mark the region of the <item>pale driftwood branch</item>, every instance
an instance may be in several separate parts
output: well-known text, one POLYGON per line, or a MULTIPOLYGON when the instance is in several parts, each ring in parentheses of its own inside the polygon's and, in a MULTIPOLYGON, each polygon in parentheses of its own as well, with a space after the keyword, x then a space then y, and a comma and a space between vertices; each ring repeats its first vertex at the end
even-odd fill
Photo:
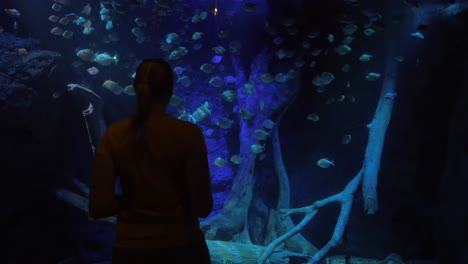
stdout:
POLYGON ((328 252, 331 248, 339 244, 349 218, 349 214, 351 210, 353 201, 354 194, 358 187, 363 173, 362 168, 357 175, 349 182, 343 191, 330 197, 317 201, 310 206, 292 209, 282 209, 281 212, 288 216, 292 214, 301 213, 305 214, 303 220, 295 227, 271 243, 266 247, 265 251, 257 263, 264 263, 269 257, 277 246, 298 233, 305 225, 313 219, 318 212, 318 209, 330 203, 336 202, 340 203, 341 207, 340 214, 337 221, 333 235, 326 245, 316 253, 313 256, 308 263, 314 264, 321 260, 328 252))

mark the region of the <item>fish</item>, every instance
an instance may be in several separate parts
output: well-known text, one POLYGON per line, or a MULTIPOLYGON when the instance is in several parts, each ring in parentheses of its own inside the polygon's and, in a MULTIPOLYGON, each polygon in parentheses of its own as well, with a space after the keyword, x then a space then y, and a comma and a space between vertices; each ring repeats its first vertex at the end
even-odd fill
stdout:
POLYGON ((5 9, 4 10, 8 16, 12 17, 13 18, 19 18, 21 16, 20 12, 16 9, 7 9, 9 8, 5 9))
POLYGON ((333 74, 329 72, 322 72, 322 73, 315 76, 312 81, 313 84, 318 87, 318 86, 322 86, 329 85, 334 79, 335 78, 333 74))
POLYGON ((333 160, 325 159, 327 158, 323 158, 317 161, 317 165, 322 168, 330 168, 328 167, 333 166, 335 165, 333 160))
POLYGON ((144 27, 146 26, 146 22, 140 17, 138 17, 134 19, 135 23, 140 27, 144 27))
POLYGON ((264 73, 266 74, 262 74, 260 77, 263 83, 267 84, 273 82, 275 80, 275 76, 270 73, 264 73))
POLYGON ((246 2, 243 6, 244 11, 251 12, 252 12, 256 11, 257 7, 257 4, 256 4, 252 2, 246 2))
POLYGON ((288 80, 288 76, 282 73, 277 73, 279 74, 276 74, 274 78, 276 82, 283 83, 287 81, 288 80))
POLYGON ((253 137, 259 140, 264 140, 271 134, 266 131, 262 129, 256 129, 253 134, 253 137))
POLYGON ((92 27, 84 27, 83 32, 84 35, 91 35, 94 31, 95 29, 92 27))
POLYGON ((73 31, 67 30, 65 30, 62 34, 63 37, 67 39, 68 39, 72 38, 74 34, 73 31))
POLYGON ((223 129, 228 129, 234 124, 234 120, 227 118, 224 117, 220 119, 216 124, 218 126, 223 129))
POLYGON ((200 67, 200 70, 206 73, 210 73, 214 70, 214 66, 212 64, 204 63, 206 64, 202 64, 200 67))
POLYGON ((317 114, 315 113, 311 113, 313 114, 308 114, 306 118, 306 119, 314 122, 318 122, 319 120, 319 118, 317 114))
POLYGON ((223 56, 221 55, 216 55, 212 57, 211 62, 217 64, 221 62, 223 58, 223 56))
POLYGON ((201 39, 204 34, 203 32, 194 32, 192 35, 192 40, 197 40, 201 39))
POLYGON ((272 120, 268 119, 266 120, 262 123, 262 124, 264 128, 269 129, 271 130, 275 125, 275 124, 272 120))
POLYGON ((239 165, 242 162, 243 158, 239 155, 233 155, 232 157, 231 155, 230 161, 235 164, 239 165))
POLYGON ((111 92, 116 95, 123 93, 124 89, 121 85, 114 81, 110 80, 106 80, 102 85, 102 87, 103 87, 111 92))
POLYGON ((226 165, 227 161, 227 160, 220 157, 218 157, 214 160, 214 164, 219 167, 222 167, 226 165))
POLYGON ((380 78, 381 75, 379 73, 371 72, 367 74, 365 78, 366 78, 366 80, 370 81, 374 81, 380 78))
POLYGON ((347 135, 344 135, 341 141, 341 144, 349 144, 351 140, 352 136, 349 134, 345 134, 347 135))
POLYGON ((107 66, 113 64, 117 64, 118 62, 118 56, 116 55, 112 56, 108 53, 106 52, 102 52, 104 53, 97 53, 95 56, 94 61, 99 64, 103 66, 107 66))
POLYGON ((254 86, 251 84, 249 83, 245 83, 247 84, 244 84, 243 90, 246 94, 251 95, 253 94, 254 86))
POLYGON ((49 16, 48 20, 54 23, 58 22, 60 19, 61 18, 55 15, 50 15, 52 16, 49 16))
POLYGON ((136 93, 133 85, 127 85, 124 89, 124 93, 130 96, 134 96, 136 93))
POLYGON ((348 54, 351 50, 351 49, 348 45, 344 44, 339 46, 334 50, 340 55, 344 55, 348 54))
POLYGON ((95 59, 95 53, 90 49, 81 49, 77 52, 76 56, 80 58, 81 60, 86 61, 94 61, 95 59))
POLYGON ((217 87, 218 88, 223 86, 224 84, 224 79, 222 77, 218 76, 216 76, 212 77, 209 81, 209 84, 214 87, 217 87))
POLYGON ((62 9, 62 5, 55 3, 51 6, 51 9, 56 12, 60 12, 62 9))
POLYGON ((82 14, 86 16, 89 16, 92 10, 92 8, 90 4, 89 3, 85 5, 82 10, 81 13, 82 14))
POLYGON ((189 87, 192 83, 192 82, 189 76, 185 75, 182 76, 177 79, 177 83, 178 83, 185 87, 189 87))
POLYGON ((184 100, 184 99, 174 94, 173 94, 170 99, 169 104, 172 106, 179 106, 184 100))
POLYGON ((233 90, 228 90, 224 91, 221 95, 224 100, 228 102, 231 102, 235 100, 237 96, 236 92, 233 90))
POLYGON ((93 66, 93 67, 88 68, 87 71, 90 75, 95 75, 99 74, 99 69, 93 66))
POLYGON ((418 31, 418 32, 411 33, 410 35, 415 38, 419 39, 423 39, 425 38, 423 34, 422 33, 418 31))
POLYGON ((367 29, 363 30, 363 34, 367 36, 371 36, 375 34, 376 33, 375 30, 374 30, 370 28, 365 28, 367 29))
POLYGON ((261 145, 257 143, 253 144, 252 144, 250 148, 250 151, 255 154, 258 154, 263 152, 265 148, 265 145, 261 145))
POLYGON ((369 54, 363 54, 359 57, 359 61, 364 62, 369 62, 372 58, 373 56, 369 54))
POLYGON ((63 29, 59 27, 55 27, 51 29, 50 32, 52 34, 57 36, 62 35, 63 31, 63 29))
POLYGON ((240 109, 239 111, 239 115, 242 119, 247 120, 248 120, 252 119, 253 115, 251 112, 246 109, 240 109))
POLYGON ((358 28, 355 24, 346 24, 341 27, 342 31, 345 35, 350 35, 354 33, 358 28))
POLYGON ((27 55, 28 54, 28 50, 25 48, 17 48, 16 50, 18 54, 18 55, 23 56, 27 55))

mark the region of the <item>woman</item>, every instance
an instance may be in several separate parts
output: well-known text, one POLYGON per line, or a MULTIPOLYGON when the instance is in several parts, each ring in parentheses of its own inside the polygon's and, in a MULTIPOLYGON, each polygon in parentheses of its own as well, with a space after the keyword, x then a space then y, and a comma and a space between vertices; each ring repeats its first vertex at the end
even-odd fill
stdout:
POLYGON ((117 214, 116 233, 117 238, 114 247, 113 264, 134 263, 189 263, 210 263, 210 258, 204 236, 199 227, 198 217, 208 217, 213 206, 206 146, 201 130, 194 124, 179 120, 165 113, 165 108, 171 98, 174 84, 172 70, 168 63, 160 59, 149 59, 143 61, 138 67, 134 81, 137 103, 136 113, 133 117, 122 120, 109 127, 105 132, 96 153, 96 159, 90 187, 89 204, 90 215, 95 218, 107 217, 117 214), (115 196, 116 176, 120 177, 120 184, 123 192, 121 196, 115 196))

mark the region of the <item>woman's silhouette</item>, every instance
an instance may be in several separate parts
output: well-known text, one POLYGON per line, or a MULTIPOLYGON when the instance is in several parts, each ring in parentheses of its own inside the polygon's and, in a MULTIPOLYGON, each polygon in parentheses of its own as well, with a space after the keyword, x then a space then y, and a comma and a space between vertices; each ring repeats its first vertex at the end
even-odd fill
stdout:
POLYGON ((113 263, 174 263, 210 263, 210 258, 204 236, 200 229, 198 217, 208 217, 213 206, 206 146, 202 133, 199 127, 191 123, 179 120, 165 113, 165 108, 171 98, 174 84, 172 70, 168 63, 160 59, 147 59, 138 66, 134 83, 136 93, 137 107, 135 116, 116 122, 106 130, 97 149, 95 165, 91 181, 89 200, 89 210, 92 217, 98 218, 117 215, 116 234, 117 238, 114 246, 113 263), (116 177, 120 177, 122 195, 115 195, 116 177))

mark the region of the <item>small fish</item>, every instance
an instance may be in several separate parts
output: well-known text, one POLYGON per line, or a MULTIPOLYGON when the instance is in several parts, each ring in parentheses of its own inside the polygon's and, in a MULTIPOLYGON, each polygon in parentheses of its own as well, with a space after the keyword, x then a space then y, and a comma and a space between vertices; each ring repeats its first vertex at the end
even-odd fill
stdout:
POLYGON ((398 62, 403 62, 405 60, 403 56, 397 56, 393 58, 398 62))
POLYGON ((253 114, 249 111, 246 109, 240 109, 239 111, 239 115, 242 119, 246 120, 250 120, 253 116, 253 114))
POLYGON ((62 5, 55 3, 54 3, 51 8, 52 10, 56 12, 60 12, 62 9, 62 5))
POLYGON ((95 53, 90 49, 81 49, 77 52, 76 56, 77 56, 84 61, 94 61, 95 57, 95 53))
POLYGON ((138 17, 134 19, 135 23, 140 27, 145 27, 146 25, 145 21, 140 17, 138 17))
POLYGON ((91 67, 87 69, 88 74, 93 75, 95 75, 99 74, 99 69, 95 67, 91 67))
POLYGON ((82 14, 86 16, 89 16, 92 10, 92 8, 90 4, 89 3, 85 5, 82 10, 81 13, 82 14))
POLYGON ((63 37, 67 39, 71 39, 69 38, 73 37, 74 34, 73 31, 67 30, 65 30, 62 34, 63 37))
POLYGON ((28 50, 25 48, 19 48, 15 51, 17 51, 18 55, 23 56, 27 55, 28 54, 28 50))
POLYGON ((261 145, 257 143, 251 145, 250 150, 253 153, 258 154, 263 152, 265 148, 265 145, 261 145))
POLYGON ((231 155, 230 161, 235 164, 237 164, 237 165, 241 163, 243 159, 240 155, 233 155, 232 157, 231 155))
POLYGON ((263 126, 267 129, 271 129, 270 130, 274 127, 275 123, 272 120, 268 119, 263 122, 263 126))
POLYGON ((351 140, 351 138, 352 138, 350 134, 345 134, 347 135, 344 135, 341 141, 341 144, 349 144, 351 140))
POLYGON ((124 93, 130 96, 134 96, 136 94, 133 85, 127 85, 124 89, 124 93))
POLYGON ((333 43, 334 39, 334 35, 333 34, 329 34, 327 38, 328 42, 333 43))
POLYGON ((306 119, 314 122, 318 122, 319 120, 319 118, 317 114, 313 113, 312 114, 308 114, 306 118, 306 119))
POLYGON ((256 129, 253 134, 253 137, 259 140, 264 140, 271 134, 266 131, 262 129, 256 129))
POLYGON ((50 15, 52 16, 49 16, 48 20, 54 23, 59 21, 60 19, 61 18, 55 15, 50 15))
POLYGON ((234 101, 236 99, 237 95, 235 91, 233 90, 228 90, 224 91, 221 95, 221 96, 225 101, 230 102, 234 101))
POLYGON ((95 29, 92 27, 84 27, 83 32, 84 35, 91 35, 94 31, 95 29))
POLYGON ((365 28, 367 29, 363 30, 364 35, 369 36, 371 36, 375 34, 376 33, 373 29, 369 28, 365 28))
POLYGON ((107 66, 112 64, 116 64, 118 61, 118 57, 117 55, 111 56, 109 53, 105 52, 103 53, 97 53, 94 60, 95 62, 103 66, 107 66))
POLYGON ((372 58, 373 56, 369 54, 363 54, 359 57, 359 61, 364 62, 369 62, 372 58))
POLYGON ((254 90, 254 86, 252 84, 248 83, 244 84, 243 90, 246 94, 251 95, 252 95, 254 90))
POLYGON ((330 168, 328 167, 333 166, 335 165, 332 159, 331 162, 329 159, 323 158, 317 161, 317 165, 322 168, 330 168))
POLYGON ((7 15, 13 18, 19 18, 21 16, 20 12, 16 9, 4 9, 7 15))
POLYGON ((257 7, 257 5, 255 3, 251 2, 246 2, 243 7, 244 11, 251 12, 252 12, 256 11, 257 7))
POLYGON ((197 40, 201 39, 202 35, 203 37, 203 32, 194 32, 192 36, 192 40, 197 40))
POLYGON ((223 56, 221 55, 216 55, 212 57, 211 62, 217 64, 221 62, 223 58, 223 56))
POLYGON ((423 39, 425 38, 423 34, 420 32, 413 32, 415 33, 411 33, 410 35, 415 38, 419 39, 423 39))
POLYGON ((123 93, 124 89, 121 85, 116 82, 111 80, 107 80, 102 84, 102 88, 103 87, 108 90, 112 92, 113 94, 118 95, 122 93, 123 93))
POLYGON ((222 118, 215 124, 219 127, 223 129, 228 129, 234 124, 234 120, 227 118, 224 117, 222 118))
POLYGON ((184 100, 184 99, 174 94, 173 94, 170 99, 169 104, 172 106, 179 106, 184 100))
POLYGON ((59 36, 62 35, 63 31, 63 29, 59 27, 55 27, 51 29, 50 32, 53 35, 59 36))
POLYGON ((374 81, 380 78, 381 75, 378 73, 371 72, 366 75, 366 80, 370 81, 374 81))
POLYGON ((227 160, 220 157, 218 157, 214 160, 214 164, 219 167, 222 167, 226 165, 227 161, 227 160))
POLYGON ((224 84, 224 79, 222 77, 218 76, 216 76, 212 77, 209 81, 209 84, 214 87, 217 87, 218 88, 223 86, 224 84))
POLYGON ((351 50, 351 48, 347 45, 344 44, 339 46, 334 50, 340 55, 344 55, 348 54, 351 50))

